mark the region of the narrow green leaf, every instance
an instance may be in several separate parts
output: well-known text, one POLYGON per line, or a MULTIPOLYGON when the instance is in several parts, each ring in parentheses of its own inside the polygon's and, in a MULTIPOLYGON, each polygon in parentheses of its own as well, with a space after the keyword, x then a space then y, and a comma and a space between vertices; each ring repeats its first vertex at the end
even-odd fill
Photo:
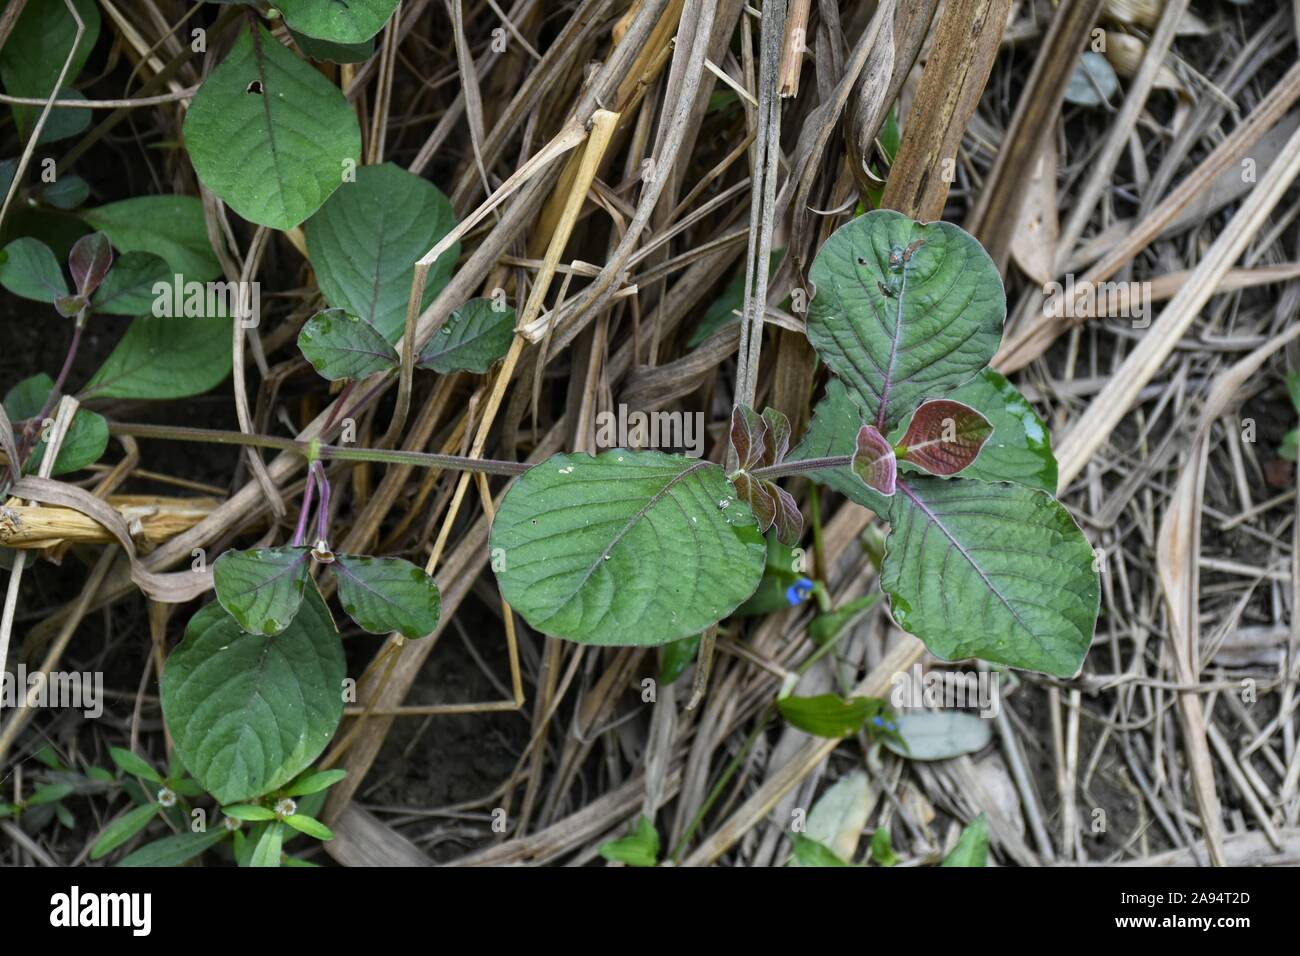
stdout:
POLYGON ((896 623, 921 638, 932 652, 946 661, 974 657, 1062 677, 1073 677, 1090 647, 1099 608, 1099 584, 1091 547, 1067 511, 1047 493, 1011 483, 917 477, 901 481, 889 517, 891 525, 881 577, 896 623))
POLYGON ((206 392, 222 382, 231 371, 231 320, 218 318, 164 317, 143 316, 134 320, 121 340, 81 393, 81 397, 98 397, 160 399, 182 398, 206 392))
POLYGON ((212 566, 217 599, 245 632, 272 635, 280 633, 293 622, 306 592, 314 589, 309 576, 310 549, 304 547, 285 546, 280 548, 224 552, 212 566))
POLYGON ((234 804, 221 808, 224 814, 235 819, 247 821, 266 821, 278 819, 276 813, 268 808, 255 804, 234 804))
POLYGON ((281 791, 282 795, 293 797, 314 794, 322 791, 332 786, 346 777, 347 772, 343 770, 327 770, 306 773, 281 791))
POLYGON ((612 862, 620 862, 631 866, 644 867, 653 867, 657 865, 660 843, 659 836, 652 820, 644 814, 639 818, 635 831, 628 835, 602 844, 598 851, 603 858, 612 862))
POLYGON ((268 826, 261 836, 253 850, 249 863, 249 867, 279 867, 281 862, 281 854, 284 835, 284 823, 276 822, 268 826))
MULTIPOLYGON (((250 24, 239 36, 225 60, 211 73, 194 99, 185 120, 183 136, 198 178, 243 218, 281 231, 297 226, 314 213, 339 187, 360 156, 360 132, 355 112, 340 90, 310 65, 293 54, 260 25, 250 24)), ((332 8, 345 9, 343 4, 327 4, 332 8)))
POLYGON ((809 627, 809 634, 816 645, 821 646, 836 638, 848 628, 860 621, 881 597, 880 593, 874 592, 857 598, 830 612, 819 616, 813 620, 809 627))
POLYGON ((328 309, 317 313, 304 324, 298 338, 299 349, 320 375, 329 380, 360 379, 377 372, 396 367, 401 359, 391 344, 367 321, 340 309, 328 309))
POLYGON ((344 610, 357 624, 370 633, 385 634, 394 631, 409 639, 423 638, 433 633, 438 624, 440 603, 439 591, 433 578, 414 564, 399 558, 337 555, 333 566, 337 576, 340 600, 344 610))
POLYGON ((851 736, 859 732, 869 718, 880 713, 884 703, 877 698, 863 697, 844 698, 836 694, 829 693, 810 697, 784 697, 777 701, 778 710, 791 725, 807 733, 826 738, 841 738, 851 736))
POLYGON ((310 836, 323 841, 334 840, 334 834, 328 827, 311 817, 300 814, 294 814, 284 818, 284 823, 297 830, 310 836))
POLYGON ((593 456, 557 454, 520 477, 505 497, 491 530, 491 546, 502 563, 497 573, 506 600, 538 631, 580 642, 609 645, 658 645, 698 633, 730 614, 758 586, 767 550, 750 513, 736 497, 721 468, 711 463, 657 452, 634 452, 618 449, 593 456))
POLYGON ((882 866, 891 867, 897 865, 899 860, 893 849, 891 836, 889 830, 883 826, 875 831, 870 842, 870 851, 872 859, 882 866))
MULTIPOLYGON (((393 164, 358 168, 355 181, 344 184, 305 225, 308 256, 327 304, 368 320, 390 343, 397 341, 404 326, 416 262, 456 225, 451 203, 432 183, 393 164)), ((421 307, 427 306, 446 284, 459 254, 459 243, 440 256, 427 275, 421 307)))
POLYGON ((888 433, 925 398, 940 397, 985 368, 997 349, 1006 312, 1005 297, 998 269, 976 239, 956 226, 945 222, 919 223, 891 210, 875 210, 855 219, 833 233, 818 254, 809 273, 816 293, 809 307, 807 337, 826 365, 842 379, 849 393, 882 433, 888 433))
POLYGON ((793 834, 793 847, 794 857, 800 866, 807 867, 850 867, 854 865, 838 857, 833 851, 823 844, 802 834, 793 834))
POLYGON ((110 749, 110 754, 115 764, 126 773, 161 785, 164 781, 160 774, 144 759, 131 751, 123 748, 114 747, 110 749))
POLYGON ((221 274, 221 267, 208 238, 201 199, 184 195, 148 195, 127 199, 82 212, 80 217, 95 229, 106 233, 118 253, 140 252, 151 253, 163 259, 171 267, 173 274, 179 273, 189 280, 207 281, 221 274))
POLYGON ((92 848, 90 855, 91 860, 97 860, 126 842, 145 828, 161 809, 160 804, 153 803, 137 807, 110 823, 104 830, 92 848))
POLYGON ((138 316, 150 314, 158 297, 154 290, 155 284, 166 283, 169 289, 175 278, 170 265, 159 256, 149 252, 133 251, 120 256, 103 283, 92 298, 92 311, 103 314, 138 316))
POLYGON ((228 832, 221 828, 215 828, 204 832, 184 832, 159 839, 134 851, 117 863, 117 867, 178 867, 196 857, 222 840, 228 832))
POLYGON ((23 237, 10 242, 0 253, 0 285, 13 294, 39 302, 52 303, 59 297, 68 294, 67 283, 58 262, 50 248, 38 239, 23 237))
POLYGON ((74 788, 71 784, 58 783, 44 785, 35 789, 25 802, 25 806, 32 807, 53 803, 63 799, 73 793, 74 788))
POLYGON ((983 867, 987 866, 988 846, 988 833, 986 817, 981 812, 963 831, 955 848, 942 862, 942 867, 983 867))
POLYGON ((475 298, 467 302, 454 312, 426 344, 419 357, 418 366, 445 374, 457 371, 485 373, 508 352, 514 337, 515 310, 507 307, 497 311, 493 299, 475 298))
MULTIPOLYGON (((77 23, 63 0, 30 0, 23 9, 0 53, 0 79, 8 96, 46 99, 57 84, 65 62, 77 39, 77 23)), ((76 80, 99 36, 101 25, 100 11, 94 0, 73 0, 85 29, 64 81, 70 83, 76 80)), ((13 105, 12 110, 19 135, 24 142, 29 138, 41 111, 40 107, 13 105)), ((52 116, 47 122, 42 142, 50 142, 48 135, 49 127, 56 119, 52 116)), ((55 109, 53 113, 86 113, 90 111, 55 109)), ((71 117, 63 118, 65 125, 71 117)))
POLYGON ((207 605, 191 619, 184 639, 168 659, 161 680, 163 714, 187 770, 222 804, 247 801, 284 786, 318 757, 335 732, 343 711, 342 682, 346 672, 341 644, 326 606, 313 587, 309 590, 293 623, 276 636, 243 633, 217 603, 207 605))
POLYGON ((338 43, 359 43, 375 36, 388 20, 397 6, 398 0, 351 0, 347 3, 322 3, 317 0, 277 0, 277 5, 290 29, 311 37, 338 43))

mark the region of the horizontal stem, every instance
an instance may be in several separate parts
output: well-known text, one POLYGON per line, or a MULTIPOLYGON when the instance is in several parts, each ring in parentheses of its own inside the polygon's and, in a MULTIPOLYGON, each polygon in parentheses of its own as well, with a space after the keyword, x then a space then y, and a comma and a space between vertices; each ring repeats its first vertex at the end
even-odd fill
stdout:
MULTIPOLYGON (((319 458, 332 460, 398 464, 509 476, 521 475, 531 467, 525 463, 411 451, 365 448, 350 448, 321 444, 316 447, 319 458)), ((224 430, 132 423, 109 423, 110 434, 141 438, 260 447, 308 456, 310 443, 270 435, 224 430)))
POLYGON ((814 471, 827 470, 851 465, 853 456, 834 456, 796 461, 790 461, 779 464, 753 469, 749 473, 753 478, 772 479, 814 471))

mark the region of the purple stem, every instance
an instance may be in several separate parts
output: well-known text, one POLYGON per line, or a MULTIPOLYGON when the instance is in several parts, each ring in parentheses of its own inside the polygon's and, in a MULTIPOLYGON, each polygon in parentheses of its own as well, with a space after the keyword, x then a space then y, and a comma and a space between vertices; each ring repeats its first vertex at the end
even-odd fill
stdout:
POLYGON ((309 468, 306 480, 299 517, 292 542, 293 547, 303 546, 305 542, 306 530, 314 495, 315 481, 315 473, 314 469, 309 468))
POLYGON ((328 529, 331 491, 330 483, 320 462, 315 460, 311 465, 317 472, 317 481, 321 489, 321 498, 317 513, 317 541, 328 541, 327 533, 328 529))

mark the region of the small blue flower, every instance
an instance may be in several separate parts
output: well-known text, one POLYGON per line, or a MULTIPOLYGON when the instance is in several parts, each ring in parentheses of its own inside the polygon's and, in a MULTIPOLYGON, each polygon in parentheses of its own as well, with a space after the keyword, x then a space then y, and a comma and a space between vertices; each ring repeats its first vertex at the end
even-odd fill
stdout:
POLYGON ((792 585, 787 589, 786 596, 788 601, 791 606, 796 606, 804 602, 811 595, 814 584, 810 579, 803 577, 798 577, 792 585))

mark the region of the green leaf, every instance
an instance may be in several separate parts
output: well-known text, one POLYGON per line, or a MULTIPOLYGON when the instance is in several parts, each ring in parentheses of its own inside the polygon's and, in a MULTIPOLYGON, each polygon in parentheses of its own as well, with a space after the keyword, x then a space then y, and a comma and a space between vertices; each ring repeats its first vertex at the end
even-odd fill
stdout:
POLYGON ((305 773, 280 792, 285 796, 300 796, 318 793, 330 787, 344 779, 348 773, 343 770, 327 770, 305 773))
POLYGON ((290 32, 299 49, 307 56, 316 61, 328 61, 338 64, 360 63, 370 58, 374 54, 375 44, 373 38, 359 43, 336 43, 307 36, 291 29, 290 32))
POLYGON ((343 711, 342 681, 346 673, 341 644, 325 603, 312 587, 292 624, 276 636, 243 633, 217 603, 207 605, 191 618, 183 641, 169 657, 162 676, 161 692, 164 720, 186 769, 222 804, 247 801, 284 786, 318 757, 335 732, 343 711))
POLYGON ((277 0, 276 6, 281 12, 288 27, 307 36, 339 43, 358 43, 374 37, 385 24, 397 6, 399 0, 350 0, 346 3, 323 3, 318 0, 277 0))
POLYGON ((291 827, 314 838, 324 841, 334 840, 334 835, 330 829, 312 817, 300 814, 294 814, 285 818, 284 822, 291 827))
POLYGON ((212 568, 216 595, 219 602, 244 631, 258 634, 277 635, 292 623, 308 590, 315 590, 309 578, 310 549, 299 546, 286 546, 278 548, 251 550, 228 550, 218 557, 212 568))
POLYGON ((872 859, 882 866, 891 867, 897 865, 899 860, 893 849, 891 836, 889 830, 883 826, 875 831, 870 842, 870 851, 872 859))
POLYGON ((661 654, 661 661, 658 676, 658 683, 665 686, 674 683, 685 671, 696 658, 702 635, 693 635, 664 645, 661 654))
POLYGON ((1286 374, 1285 381, 1289 396, 1294 410, 1300 413, 1300 372, 1290 372, 1286 374))
POLYGON ((848 628, 860 621, 882 596, 876 591, 845 603, 842 607, 816 617, 809 626, 809 635, 815 644, 821 646, 835 639, 848 628))
POLYGON ((226 835, 224 828, 214 829, 204 832, 185 832, 162 838, 134 851, 117 863, 117 867, 177 867, 187 862, 222 840, 226 835))
POLYGON ((174 274, 170 265, 159 256, 148 252, 135 251, 126 253, 119 258, 103 283, 92 298, 92 312, 104 314, 137 316, 150 314, 158 297, 153 289, 157 283, 164 283, 170 288, 174 280, 174 274))
POLYGON ((603 858, 612 862, 620 862, 631 866, 644 867, 653 867, 657 865, 660 843, 659 837, 652 820, 643 814, 639 819, 635 830, 629 835, 602 844, 598 851, 603 858))
POLYGON ((142 778, 161 785, 164 781, 160 774, 145 760, 131 751, 123 748, 114 747, 110 749, 110 754, 115 764, 125 773, 142 778))
POLYGON ((221 383, 231 372, 231 321, 223 318, 163 317, 144 316, 134 320, 121 340, 81 393, 82 397, 172 399, 201 394, 221 383))
MULTIPOLYGON (((969 382, 947 395, 948 399, 968 405, 982 414, 993 427, 993 433, 985 443, 974 463, 961 472, 962 477, 996 481, 1012 481, 1055 494, 1057 482, 1057 464, 1053 454, 1047 429, 1030 404, 1010 382, 994 370, 986 369, 969 382)), ((900 471, 916 473, 909 465, 900 461, 900 471)), ((907 427, 911 420, 910 416, 899 429, 907 427)))
POLYGON ((884 708, 882 701, 876 698, 866 697, 843 698, 836 694, 830 693, 811 697, 784 697, 777 701, 778 710, 791 725, 809 734, 829 738, 841 738, 851 736, 859 732, 868 719, 881 713, 884 708))
POLYGON ((418 366, 445 374, 460 371, 485 373, 508 352, 514 337, 515 310, 507 307, 497 312, 493 299, 474 298, 456 310, 426 344, 419 357, 418 366))
MULTIPOLYGON (((719 296, 710 306, 687 342, 687 348, 694 348, 701 344, 721 328, 740 321, 740 317, 737 313, 743 309, 744 301, 746 271, 743 263, 734 273, 727 285, 719 296)), ((769 275, 774 272, 780 263, 785 249, 773 249, 769 257, 769 275)))
POLYGON ((118 253, 145 252, 160 256, 177 273, 195 281, 206 281, 220 275, 221 267, 209 242, 201 200, 187 195, 148 195, 128 199, 81 212, 81 218, 95 229, 106 233, 118 253))
POLYGON ((25 802, 26 807, 39 806, 56 802, 72 794, 75 788, 71 785, 65 783, 44 785, 35 789, 25 802))
MULTIPOLYGON (((0 53, 0 78, 8 95, 23 98, 47 98, 57 83, 65 62, 76 40, 77 24, 63 0, 31 0, 23 9, 0 53)), ((100 11, 94 0, 74 0, 74 5, 85 29, 64 81, 70 83, 77 78, 98 38, 101 25, 100 11)), ((29 138, 41 111, 41 107, 13 105, 12 109, 20 138, 25 141, 29 138)), ((86 113, 90 111, 55 109, 54 113, 86 113)), ((46 134, 56 120, 53 116, 46 121, 46 134)), ((73 117, 64 117, 62 123, 74 132, 68 121, 73 117)), ((43 142, 51 141, 47 135, 42 137, 43 142)))
MULTIPOLYGON (((833 378, 827 382, 826 395, 816 408, 803 441, 787 457, 788 461, 802 461, 817 458, 850 456, 856 452, 856 437, 861 427, 870 421, 867 412, 857 405, 839 379, 833 378)), ((847 466, 808 472, 808 477, 882 516, 888 515, 891 500, 867 485, 847 466)))
MULTIPOLYGON (((347 171, 360 155, 360 132, 355 112, 340 90, 306 62, 287 50, 263 27, 254 24, 242 31, 226 59, 213 71, 194 98, 184 124, 185 141, 194 168, 201 181, 246 220, 275 229, 290 230, 312 215, 339 188, 347 171)), ((344 10, 344 5, 330 3, 325 6, 344 10)))
MULTIPOLYGON (((317 275, 318 284, 328 304, 360 317, 375 327, 391 343, 399 338, 404 326, 416 262, 456 225, 450 201, 432 183, 393 164, 359 167, 355 181, 344 184, 305 226, 308 257, 317 275)), ((456 243, 440 257, 427 274, 421 308, 427 306, 447 283, 460 251, 456 243)))
POLYGON ((557 454, 520 477, 506 495, 491 529, 491 546, 504 564, 497 574, 505 599, 535 628, 550 635, 601 645, 658 645, 699 633, 728 615, 758 587, 767 550, 749 511, 737 500, 719 465, 658 452, 633 452, 615 448, 598 456, 557 454))
MULTIPOLYGON (((80 407, 75 414, 65 436, 51 474, 56 476, 76 471, 96 462, 106 450, 109 437, 107 422, 99 414, 80 407)), ((53 387, 53 379, 41 372, 17 384, 8 392, 4 400, 6 414, 14 424, 34 418, 40 413, 53 387)), ((48 441, 41 437, 24 463, 24 474, 38 473, 48 441)))
POLYGON ((401 558, 337 555, 334 566, 338 582, 340 601, 345 612, 363 629, 373 634, 386 634, 394 631, 409 639, 418 639, 432 634, 437 627, 440 607, 439 591, 434 579, 422 569, 401 558))
POLYGON ((801 867, 850 867, 854 865, 842 859, 824 844, 802 834, 793 834, 793 846, 794 858, 801 867))
MULTIPOLYGON (((44 185, 37 194, 36 198, 41 202, 58 209, 67 211, 78 209, 89 197, 89 184, 81 177, 70 174, 65 174, 52 183, 44 185)), ((67 111, 60 109, 51 112, 60 113, 67 111)), ((49 130, 48 121, 45 132, 49 130)), ((88 119, 89 111, 85 111, 88 119)))
POLYGON ((137 807, 110 823, 104 830, 92 848, 89 859, 97 860, 126 842, 144 829, 161 810, 160 804, 152 803, 137 807))
POLYGON ((305 323, 298 337, 298 348, 320 375, 329 380, 360 379, 377 372, 396 367, 400 361, 400 357, 392 345, 367 321, 340 309, 328 309, 317 313, 305 323))
POLYGON ((902 712, 897 719, 899 741, 886 736, 883 741, 885 747, 904 758, 927 761, 942 760, 977 752, 985 747, 991 739, 991 727, 989 721, 973 714, 952 710, 942 710, 931 712, 902 712))
POLYGON ((1091 547, 1067 511, 1047 493, 1012 483, 918 477, 900 481, 889 516, 891 527, 881 577, 882 588, 890 595, 892 613, 899 626, 917 635, 938 656, 946 661, 974 657, 1062 677, 1073 677, 1090 647, 1099 608, 1099 584, 1091 547))
POLYGON ((0 285, 13 294, 39 302, 53 303, 57 297, 68 294, 67 284, 58 262, 50 248, 39 240, 27 236, 10 242, 0 253, 0 285))
POLYGON ((987 866, 988 846, 988 833, 986 816, 981 812, 963 831, 955 848, 942 862, 942 867, 983 867, 987 866))
POLYGON ((277 819, 277 814, 268 808, 255 804, 234 804, 222 808, 222 813, 235 819, 246 821, 268 821, 277 819))
POLYGON ((284 823, 277 822, 271 824, 262 834, 252 852, 249 863, 249 867, 279 867, 284 833, 284 823))
POLYGON ((807 321, 807 337, 827 366, 842 379, 849 393, 883 434, 889 432, 924 399, 942 396, 982 370, 996 352, 1007 310, 1000 273, 977 240, 949 222, 917 223, 891 210, 874 210, 840 227, 821 248, 809 273, 815 289, 807 321))

